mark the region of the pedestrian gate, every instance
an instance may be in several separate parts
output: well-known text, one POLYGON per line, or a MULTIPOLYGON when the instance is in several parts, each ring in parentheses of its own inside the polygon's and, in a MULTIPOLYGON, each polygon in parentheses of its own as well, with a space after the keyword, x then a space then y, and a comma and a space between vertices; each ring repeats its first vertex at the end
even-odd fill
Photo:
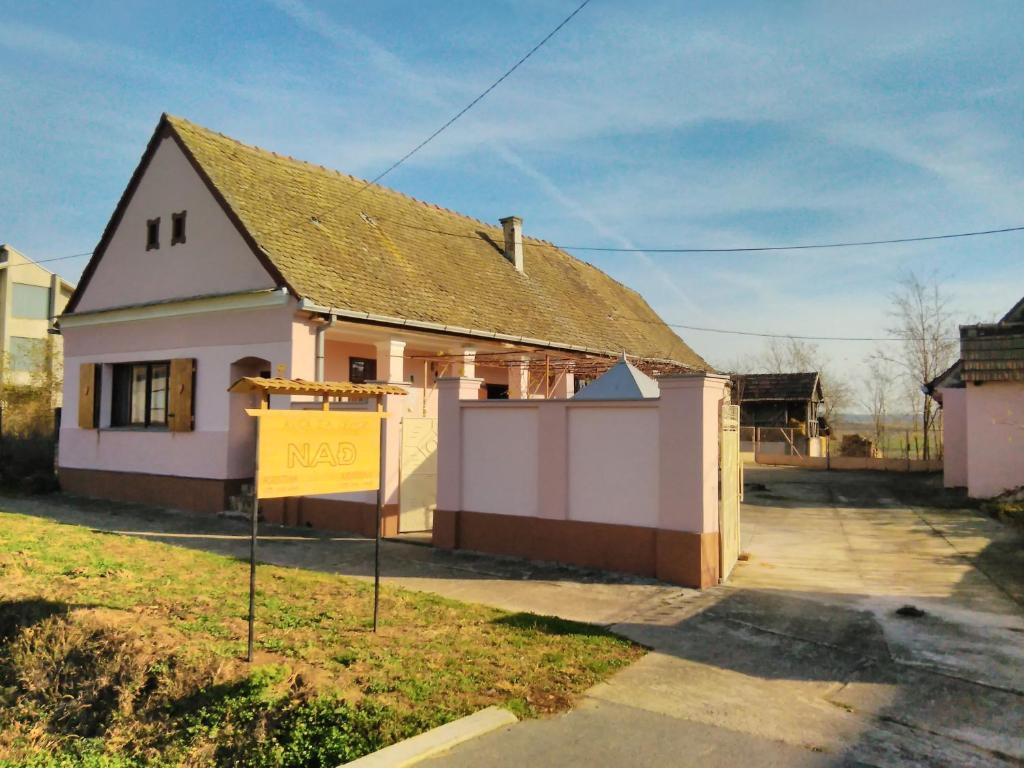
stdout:
POLYGON ((731 573, 740 553, 740 503, 742 499, 742 465, 739 452, 739 413, 740 409, 738 405, 722 405, 721 410, 719 444, 720 448, 719 463, 719 518, 721 580, 725 581, 731 573))
POLYGON ((433 512, 436 507, 437 483, 437 420, 433 418, 405 416, 402 422, 402 436, 400 466, 401 471, 399 532, 428 531, 432 529, 433 512))

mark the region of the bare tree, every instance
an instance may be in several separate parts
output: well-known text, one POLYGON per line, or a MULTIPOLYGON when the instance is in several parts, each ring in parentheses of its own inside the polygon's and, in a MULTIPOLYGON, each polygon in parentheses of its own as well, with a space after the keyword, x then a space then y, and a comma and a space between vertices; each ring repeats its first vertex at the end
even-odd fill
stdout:
POLYGON ((831 422, 834 414, 838 414, 851 403, 852 389, 847 382, 835 373, 829 358, 818 345, 803 340, 791 338, 772 338, 767 343, 762 353, 752 361, 751 372, 782 373, 809 372, 819 372, 824 400, 823 408, 825 420, 831 422))
POLYGON ((862 388, 859 403, 872 418, 873 437, 876 448, 884 452, 889 413, 894 404, 894 394, 892 390, 892 382, 895 376, 891 364, 875 354, 867 360, 868 375, 862 388))
POLYGON ((922 457, 927 460, 931 455, 930 447, 937 424, 935 405, 931 398, 922 395, 923 387, 946 369, 955 359, 958 347, 949 295, 944 292, 940 281, 935 274, 922 278, 912 272, 900 279, 897 290, 889 296, 892 304, 889 314, 892 324, 888 332, 902 340, 891 349, 880 350, 874 357, 896 367, 907 386, 914 409, 919 413, 922 432, 922 457))

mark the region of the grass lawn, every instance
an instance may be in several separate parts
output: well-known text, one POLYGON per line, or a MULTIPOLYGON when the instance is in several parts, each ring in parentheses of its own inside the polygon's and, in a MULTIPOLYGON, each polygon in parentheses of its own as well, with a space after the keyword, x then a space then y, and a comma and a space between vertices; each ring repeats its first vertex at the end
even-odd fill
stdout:
POLYGON ((529 614, 515 614, 388 586, 382 588, 380 632, 372 633, 372 585, 349 578, 261 564, 258 575, 256 664, 245 664, 248 563, 226 557, 0 511, 0 766, 161 766, 166 765, 333 766, 492 704, 504 705, 520 716, 531 717, 567 709, 577 694, 643 654, 642 649, 597 627, 529 614))

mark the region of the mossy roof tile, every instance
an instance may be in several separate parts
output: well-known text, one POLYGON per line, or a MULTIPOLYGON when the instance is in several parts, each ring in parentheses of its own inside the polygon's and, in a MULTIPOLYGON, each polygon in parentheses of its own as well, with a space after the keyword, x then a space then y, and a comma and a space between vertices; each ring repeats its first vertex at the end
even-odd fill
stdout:
POLYGON ((541 240, 524 236, 524 274, 502 256, 502 229, 407 196, 348 175, 249 146, 178 117, 167 116, 167 121, 249 233, 299 297, 327 307, 545 340, 560 348, 580 347, 670 361, 702 370, 709 366, 667 326, 640 295, 594 267, 541 240))

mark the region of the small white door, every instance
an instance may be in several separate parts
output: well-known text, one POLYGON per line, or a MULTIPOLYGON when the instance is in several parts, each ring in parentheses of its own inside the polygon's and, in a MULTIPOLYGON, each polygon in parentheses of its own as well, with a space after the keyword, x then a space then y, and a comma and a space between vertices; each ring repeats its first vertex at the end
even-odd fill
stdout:
POLYGON ((400 465, 401 479, 399 533, 432 530, 433 511, 436 507, 437 481, 437 422, 435 418, 405 416, 403 420, 400 465))
POLYGON ((740 502, 742 498, 742 464, 739 459, 739 407, 735 405, 723 405, 721 409, 719 476, 719 521, 721 580, 725 581, 730 575, 740 553, 740 502))

